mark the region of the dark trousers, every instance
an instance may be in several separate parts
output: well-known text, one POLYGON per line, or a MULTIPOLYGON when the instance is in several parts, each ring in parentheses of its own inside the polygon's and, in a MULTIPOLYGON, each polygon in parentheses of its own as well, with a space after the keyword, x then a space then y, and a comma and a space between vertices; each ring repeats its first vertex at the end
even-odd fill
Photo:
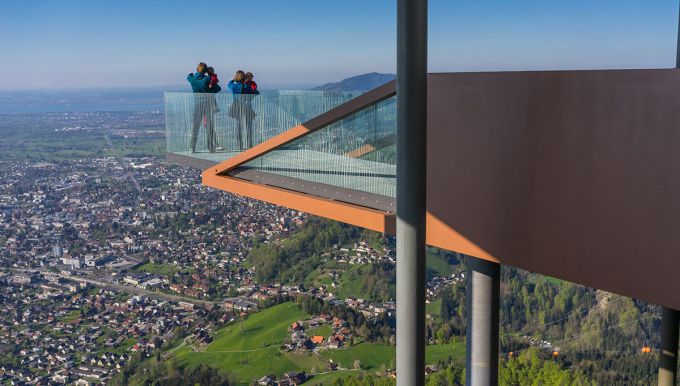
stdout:
POLYGON ((248 149, 254 146, 252 125, 255 115, 255 113, 252 107, 249 103, 240 102, 236 102, 236 107, 234 110, 235 114, 234 118, 237 122, 237 126, 236 133, 239 150, 243 150, 248 149))
POLYGON ((216 109, 216 103, 214 95, 196 93, 194 97, 193 123, 191 132, 190 145, 190 150, 195 153, 196 149, 196 144, 199 130, 205 120, 206 132, 206 138, 207 148, 209 152, 215 152, 217 145, 217 140, 214 128, 214 116, 216 109))
POLYGON ((253 140, 252 123, 252 119, 245 119, 245 125, 242 119, 238 118, 237 120, 238 124, 237 131, 237 138, 239 146, 239 150, 243 150, 251 148, 254 144, 253 140))

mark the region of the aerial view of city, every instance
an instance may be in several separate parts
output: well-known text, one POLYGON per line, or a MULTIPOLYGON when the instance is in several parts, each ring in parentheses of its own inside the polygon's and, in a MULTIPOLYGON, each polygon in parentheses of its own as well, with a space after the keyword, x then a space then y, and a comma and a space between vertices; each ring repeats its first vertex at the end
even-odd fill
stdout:
POLYGON ((680 158, 674 150, 680 116, 680 53, 676 55, 679 1, 650 2, 622 1, 508 4, 493 0, 472 3, 417 0, 389 2, 277 2, 200 4, 184 2, 126 1, 111 4, 70 1, 0 4, 1 68, 7 76, 0 80, 0 385, 261 385, 372 386, 677 385, 680 294, 677 231, 680 158))

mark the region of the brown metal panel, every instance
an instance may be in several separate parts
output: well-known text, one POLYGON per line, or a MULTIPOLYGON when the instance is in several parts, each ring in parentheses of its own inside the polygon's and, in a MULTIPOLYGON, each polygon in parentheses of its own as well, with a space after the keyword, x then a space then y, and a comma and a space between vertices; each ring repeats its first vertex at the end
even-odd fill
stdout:
POLYGON ((488 258, 492 256, 506 264, 680 309, 680 155, 680 70, 623 70, 619 71, 583 71, 433 74, 429 79, 428 134, 428 211, 442 224, 477 246, 488 258))
MULTIPOLYGON (((583 71, 433 74, 429 77, 428 116, 428 197, 427 238, 428 244, 503 263, 675 308, 680 310, 680 282, 676 279, 680 266, 680 152, 675 151, 680 143, 680 72, 676 70, 623 70, 619 71, 583 71)), ((309 133, 309 127, 295 129, 265 143, 263 147, 204 172, 204 183, 210 186, 379 231, 394 233, 394 217, 383 212, 230 177, 216 175, 309 133)), ((331 120, 329 116, 316 118, 313 127, 320 128, 331 120)), ((336 116, 362 109, 361 103, 352 106, 336 116)), ((390 96, 381 89, 382 97, 390 96)))

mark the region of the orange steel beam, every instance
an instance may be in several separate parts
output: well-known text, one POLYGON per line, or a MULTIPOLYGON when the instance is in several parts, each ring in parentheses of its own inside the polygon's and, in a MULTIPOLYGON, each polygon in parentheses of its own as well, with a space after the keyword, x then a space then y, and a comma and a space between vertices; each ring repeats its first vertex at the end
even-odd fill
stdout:
POLYGON ((370 144, 365 144, 360 147, 349 152, 345 153, 345 156, 354 158, 358 158, 370 153, 376 150, 376 148, 370 144))
POLYGON ((428 245, 456 252, 486 260, 500 263, 500 260, 471 241, 428 211, 426 214, 426 242, 428 245))
POLYGON ((206 170, 203 174, 203 185, 293 209, 380 232, 394 233, 396 229, 396 220, 394 214, 329 199, 314 196, 290 190, 252 182, 229 176, 216 175, 206 170))
POLYGON ((265 141, 251 148, 244 151, 233 157, 214 166, 209 169, 212 173, 219 174, 225 174, 237 167, 252 160, 270 152, 282 146, 349 116, 357 112, 396 95, 396 82, 392 81, 365 93, 322 114, 265 141))
MULTIPOLYGON (((244 180, 226 175, 231 170, 280 147, 391 97, 396 95, 396 83, 393 81, 363 94, 347 102, 263 142, 219 164, 204 170, 202 174, 203 185, 263 201, 388 234, 396 234, 396 218, 394 214, 303 193, 244 180)), ((498 262, 499 260, 473 243, 462 235, 428 212, 426 219, 426 241, 428 245, 462 253, 484 259, 498 262)), ((351 156, 372 151, 371 146, 367 145, 348 155, 351 156)))
MULTIPOLYGON (((297 210, 372 230, 389 234, 395 234, 396 228, 396 219, 394 214, 360 206, 315 196, 290 190, 252 182, 229 176, 216 175, 205 171, 203 177, 203 184, 210 187, 297 210)), ((428 212, 426 219, 426 241, 428 245, 462 253, 487 260, 499 262, 499 260, 466 238, 432 214, 428 212)))

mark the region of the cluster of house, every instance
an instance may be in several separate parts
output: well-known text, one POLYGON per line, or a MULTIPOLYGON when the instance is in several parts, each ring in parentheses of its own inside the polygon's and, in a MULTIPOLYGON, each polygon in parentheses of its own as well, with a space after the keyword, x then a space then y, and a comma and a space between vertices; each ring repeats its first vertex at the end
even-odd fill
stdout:
MULTIPOLYGON (((0 319, 0 353, 10 355, 16 359, 15 365, 5 365, 0 374, 0 380, 7 379, 16 384, 23 382, 34 384, 72 383, 78 380, 102 382, 121 370, 135 351, 147 355, 164 343, 175 339, 177 330, 193 331, 196 341, 206 343, 211 339, 208 332, 213 328, 206 317, 208 311, 202 308, 190 309, 177 302, 160 301, 141 296, 129 297, 116 291, 85 288, 78 288, 77 292, 55 290, 54 286, 40 277, 26 274, 31 280, 31 285, 17 286, 0 285, 0 313, 6 316, 0 319)), ((229 317, 225 313, 219 321, 226 322, 229 317)))
POLYGON ((273 297, 284 296, 295 297, 299 295, 304 295, 322 300, 325 303, 330 305, 345 306, 360 312, 368 319, 373 319, 385 313, 395 312, 395 302, 391 301, 383 302, 370 302, 360 298, 350 297, 339 299, 331 292, 332 288, 326 285, 314 286, 309 287, 282 285, 278 283, 272 283, 264 285, 254 284, 241 286, 237 288, 240 297, 228 299, 222 305, 227 309, 232 309, 250 312, 258 309, 257 304, 273 297))
POLYGON ((225 294, 252 281, 252 273, 242 266, 254 236, 269 238, 291 232, 291 228, 302 222, 304 214, 241 197, 208 190, 202 186, 194 171, 165 164, 154 158, 126 159, 124 166, 115 156, 83 160, 74 160, 57 163, 18 163, 0 171, 0 257, 6 263, 17 267, 51 269, 73 275, 103 275, 102 269, 114 273, 128 270, 139 262, 148 260, 191 268, 196 276, 158 277, 146 279, 129 276, 126 284, 147 288, 172 286, 171 291, 197 297, 206 297, 210 294, 225 294), (141 185, 141 193, 132 188, 121 190, 121 184, 129 184, 129 174, 141 185), (15 187, 31 180, 31 189, 16 194, 15 187), (214 216, 215 207, 220 207, 220 216, 214 216), (141 168, 129 168, 131 164, 145 166, 141 168))
POLYGON ((167 284, 168 280, 167 278, 161 275, 157 275, 144 272, 133 272, 126 275, 123 279, 123 283, 124 283, 144 289, 149 289, 153 288, 158 287, 164 284, 167 284))
POLYGON ((258 385, 263 386, 288 386, 299 385, 304 383, 308 380, 308 376, 304 371, 300 372, 294 371, 285 373, 279 380, 274 374, 261 377, 257 382, 258 385))
POLYGON ((522 338, 532 346, 537 347, 544 350, 552 352, 554 354, 555 352, 559 353, 561 351, 560 347, 556 347, 550 342, 546 340, 538 339, 528 335, 523 335, 522 338))
MULTIPOLYGON (((304 214, 202 187, 194 171, 167 165, 150 158, 126 160, 145 167, 130 169, 112 157, 54 163, 19 163, 0 171, 0 260, 5 267, 21 268, 21 272, 0 273, 0 283, 11 284, 3 289, 10 302, 0 302, 0 309, 16 316, 10 324, 0 324, 0 336, 11 340, 16 347, 31 350, 30 343, 46 344, 40 351, 20 355, 20 365, 14 369, 30 373, 68 374, 71 382, 80 377, 75 370, 88 372, 96 379, 105 379, 120 366, 120 360, 99 361, 105 352, 148 352, 170 336, 177 327, 195 328, 203 323, 205 310, 188 303, 166 302, 144 298, 125 298, 109 290, 89 295, 77 284, 43 275, 49 271, 109 280, 115 275, 122 284, 149 290, 155 288, 191 297, 221 301, 224 313, 255 311, 260 303, 277 296, 304 294, 318 298, 329 304, 344 305, 359 311, 369 318, 394 310, 394 302, 374 303, 355 298, 337 299, 333 292, 333 284, 307 288, 276 284, 255 284, 253 271, 244 264, 254 236, 266 241, 291 233, 303 220, 304 214), (129 271, 136 263, 149 260, 182 268, 172 276, 129 271), (140 191, 119 188, 121 183, 128 184, 127 173, 132 173, 142 187, 140 191), (31 190, 15 193, 14 186, 27 180, 33 181, 31 190), (53 366, 48 356, 53 350, 64 350, 53 366), (91 363, 96 353, 97 363, 91 363)), ((309 336, 298 330, 293 349, 337 348, 347 344, 352 335, 346 326, 334 326, 334 321, 321 316, 304 323, 312 329, 314 323, 333 325, 333 334, 321 337, 309 336)), ((335 247, 329 254, 338 262, 352 264, 383 262, 394 263, 394 250, 375 250, 367 242, 359 242, 351 248, 335 247)), ((459 277, 436 279, 429 288, 434 292, 440 286, 459 277)), ((205 329, 195 335, 196 341, 205 343, 209 337, 205 329)))
POLYGON ((283 343, 283 348, 287 351, 292 351, 296 350, 307 351, 318 349, 337 349, 349 344, 352 338, 352 333, 348 326, 347 322, 339 318, 331 316, 327 314, 322 314, 317 317, 304 321, 297 321, 291 324, 289 331, 289 341, 283 343), (328 336, 320 335, 315 335, 314 330, 318 331, 323 326, 328 326, 331 332, 328 336))
POLYGON ((430 279, 427 284, 426 293, 426 302, 429 303, 436 298, 442 289, 446 287, 454 284, 463 283, 465 279, 465 272, 456 272, 446 276, 435 276, 430 279))
POLYGON ((396 258, 395 251, 390 248, 386 247, 381 248, 381 250, 377 250, 364 241, 360 241, 354 245, 352 249, 343 247, 335 246, 335 251, 329 255, 339 263, 358 264, 365 264, 381 262, 386 262, 396 264, 396 258))

